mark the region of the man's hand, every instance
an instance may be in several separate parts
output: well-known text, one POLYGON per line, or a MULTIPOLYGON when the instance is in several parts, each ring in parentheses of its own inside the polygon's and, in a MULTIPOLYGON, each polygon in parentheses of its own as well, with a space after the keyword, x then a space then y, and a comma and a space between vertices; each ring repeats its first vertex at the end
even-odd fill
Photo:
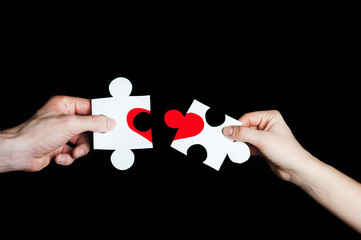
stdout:
POLYGON ((58 164, 64 165, 68 165, 72 164, 74 160, 87 154, 90 150, 90 146, 86 131, 99 132, 106 132, 114 129, 116 124, 115 120, 104 116, 91 116, 91 101, 88 99, 64 96, 55 96, 50 99, 42 108, 37 111, 33 117, 24 123, 11 129, 0 132, 0 172, 15 171, 39 171, 48 165, 53 157, 58 164), (67 145, 67 142, 74 144, 74 148, 67 145))

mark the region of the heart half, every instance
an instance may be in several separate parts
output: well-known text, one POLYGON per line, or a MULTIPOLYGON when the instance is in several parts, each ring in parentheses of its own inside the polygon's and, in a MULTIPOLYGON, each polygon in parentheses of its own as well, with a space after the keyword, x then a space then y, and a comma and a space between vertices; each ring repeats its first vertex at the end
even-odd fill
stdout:
POLYGON ((128 112, 127 118, 127 122, 130 129, 135 132, 142 136, 151 142, 152 142, 152 136, 151 129, 150 129, 146 131, 140 131, 137 129, 135 127, 133 122, 135 117, 139 114, 143 112, 150 114, 150 111, 142 108, 134 108, 128 112))
POLYGON ((170 127, 173 128, 178 128, 178 130, 175 136, 174 140, 192 137, 198 135, 204 128, 204 122, 202 118, 198 115, 193 113, 187 113, 184 117, 182 113, 177 110, 169 110, 165 115, 164 119, 166 124, 170 127))

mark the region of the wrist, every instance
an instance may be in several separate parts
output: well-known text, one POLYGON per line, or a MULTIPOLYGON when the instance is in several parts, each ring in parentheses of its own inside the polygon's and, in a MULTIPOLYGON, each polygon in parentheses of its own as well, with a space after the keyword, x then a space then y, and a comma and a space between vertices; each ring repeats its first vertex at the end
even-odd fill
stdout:
POLYGON ((306 190, 313 187, 310 185, 310 178, 312 178, 315 174, 316 176, 318 172, 325 164, 305 150, 304 152, 305 153, 300 156, 300 160, 298 166, 293 170, 291 175, 290 182, 300 187, 305 190, 306 190))
POLYGON ((0 131, 0 173, 6 172, 13 171, 17 170, 15 165, 17 157, 17 153, 16 148, 17 144, 16 141, 16 137, 17 135, 15 129, 10 129, 8 130, 0 131))

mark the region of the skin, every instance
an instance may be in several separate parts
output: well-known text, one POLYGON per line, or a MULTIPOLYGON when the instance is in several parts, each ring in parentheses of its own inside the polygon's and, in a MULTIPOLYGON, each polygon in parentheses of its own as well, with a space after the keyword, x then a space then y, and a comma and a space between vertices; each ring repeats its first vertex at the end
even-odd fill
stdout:
POLYGON ((323 206, 342 220, 347 224, 361 234, 361 184, 352 179, 334 168, 324 163, 305 150, 297 141, 281 115, 278 111, 273 110, 271 111, 259 111, 245 114, 238 120, 242 122, 242 127, 231 126, 223 129, 224 135, 231 139, 245 142, 249 144, 252 155, 260 155, 264 157, 272 170, 279 178, 297 185, 323 206))
MULTIPOLYGON (((361 234, 361 184, 337 170, 314 157, 301 146, 295 138, 279 112, 274 111, 260 111, 245 114, 238 120, 242 122, 242 127, 230 126, 223 129, 224 135, 231 139, 245 142, 249 144, 252 155, 260 155, 264 157, 273 171, 279 178, 297 185, 323 206, 361 234)), ((0 132, 0 172, 19 171, 39 171, 47 166, 54 157, 58 164, 67 166, 73 163, 76 159, 86 155, 90 150, 90 146, 86 131, 107 132, 115 128, 116 124, 115 120, 104 116, 91 115, 91 101, 87 99, 64 96, 56 96, 52 98, 27 121, 21 125, 0 132), (73 143, 76 147, 67 146, 67 142, 73 143)))
POLYGON ((55 162, 61 165, 70 165, 76 159, 86 155, 90 151, 90 146, 86 131, 101 132, 106 132, 112 130, 116 125, 115 120, 102 116, 91 116, 91 101, 88 99, 64 96, 55 96, 48 101, 43 107, 36 112, 34 116, 24 123, 11 129, 5 130, 0 132, 0 172, 19 171, 38 171, 44 168, 50 163, 51 159, 55 158, 55 162), (66 144, 68 142, 73 143, 76 147, 72 148, 66 144))

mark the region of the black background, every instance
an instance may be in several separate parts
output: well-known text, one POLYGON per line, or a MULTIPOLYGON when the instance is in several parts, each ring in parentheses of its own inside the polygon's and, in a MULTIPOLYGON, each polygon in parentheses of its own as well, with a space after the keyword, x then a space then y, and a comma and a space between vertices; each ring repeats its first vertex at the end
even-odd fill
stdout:
POLYGON ((53 163, 39 173, 10 172, 0 175, 2 209, 8 212, 3 218, 13 229, 24 229, 31 234, 50 228, 53 235, 69 234, 68 229, 80 234, 103 235, 143 234, 155 236, 230 237, 263 236, 287 238, 291 235, 332 237, 338 235, 350 238, 359 236, 353 230, 324 209, 297 187, 278 179, 261 157, 252 157, 242 165, 234 164, 227 158, 218 172, 203 164, 204 152, 198 149, 189 157, 169 147, 176 132, 164 125, 164 114, 171 109, 178 109, 185 114, 194 98, 219 111, 237 119, 243 114, 251 111, 275 109, 279 110, 301 144, 315 156, 361 182, 361 170, 358 152, 359 119, 358 115, 359 41, 351 12, 320 7, 315 10, 311 7, 299 11, 293 7, 275 12, 256 8, 233 11, 230 5, 226 10, 189 7, 177 12, 176 8, 156 14, 146 8, 133 15, 120 8, 116 11, 90 10, 82 7, 56 11, 52 9, 38 13, 23 9, 3 18, 1 57, 1 128, 10 128, 25 121, 53 95, 68 95, 92 99, 109 96, 108 85, 115 77, 127 77, 133 84, 133 95, 151 95, 153 149, 135 150, 135 164, 127 171, 118 171, 110 162, 111 151, 95 150, 66 168, 53 163))

